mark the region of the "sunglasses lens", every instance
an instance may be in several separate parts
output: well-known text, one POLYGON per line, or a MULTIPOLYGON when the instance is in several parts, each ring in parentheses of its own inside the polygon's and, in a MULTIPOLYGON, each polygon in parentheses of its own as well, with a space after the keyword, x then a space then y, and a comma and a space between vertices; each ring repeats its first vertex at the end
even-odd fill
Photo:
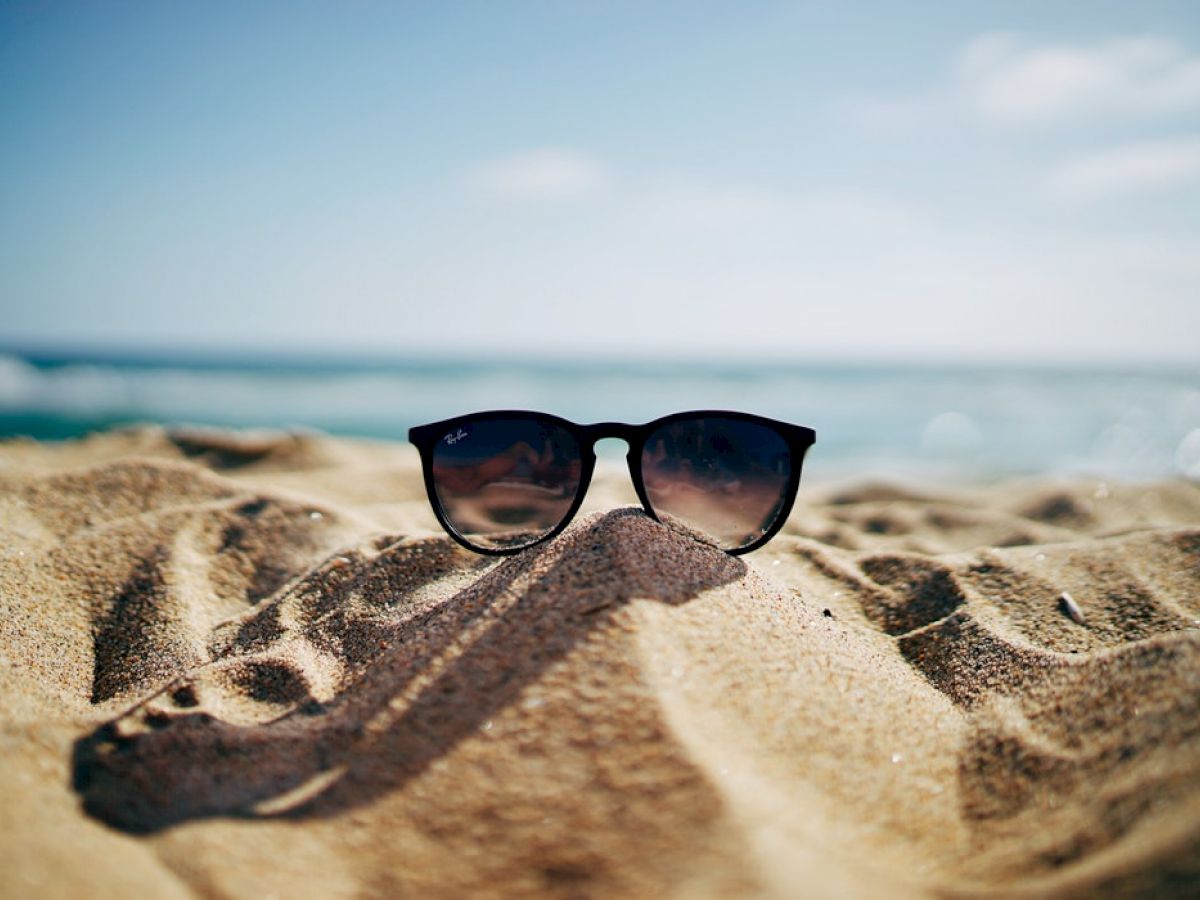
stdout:
POLYGON ((473 421, 457 425, 439 439, 432 455, 433 480, 440 507, 453 529, 469 542, 482 549, 515 549, 534 543, 558 526, 569 513, 578 492, 582 469, 580 448, 571 434, 553 422, 532 418, 473 421))
POLYGON ((713 416, 668 422, 652 433, 644 445, 641 462, 644 485, 654 514, 667 519, 673 518, 712 537, 726 550, 736 550, 756 542, 775 522, 784 503, 792 475, 792 462, 787 441, 770 426, 740 419, 713 416))

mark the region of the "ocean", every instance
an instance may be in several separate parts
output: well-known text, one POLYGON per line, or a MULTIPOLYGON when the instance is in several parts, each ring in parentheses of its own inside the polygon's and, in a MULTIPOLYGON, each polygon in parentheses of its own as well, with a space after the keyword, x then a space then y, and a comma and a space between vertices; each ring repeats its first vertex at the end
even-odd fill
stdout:
MULTIPOLYGON (((55 440, 76 437, 97 429, 141 423, 287 428, 402 441, 409 426, 475 410, 510 408, 542 409, 578 421, 645 421, 672 411, 703 408, 744 410, 808 425, 819 435, 805 467, 805 478, 906 477, 973 480, 1025 475, 1081 475, 1130 480, 1182 477, 1200 480, 1200 368, 1123 368, 1027 366, 692 363, 440 360, 380 361, 156 357, 147 355, 0 352, 0 435, 55 440)), ((597 450, 615 457, 625 450, 617 443, 597 450)))

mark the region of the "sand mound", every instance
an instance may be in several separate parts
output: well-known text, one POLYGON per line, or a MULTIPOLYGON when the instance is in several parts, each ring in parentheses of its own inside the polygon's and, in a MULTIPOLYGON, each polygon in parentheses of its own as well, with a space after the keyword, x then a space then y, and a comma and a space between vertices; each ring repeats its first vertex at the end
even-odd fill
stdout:
MULTIPOLYGON (((182 434, 143 428, 46 448, 23 442, 0 447, 0 682, 4 703, 0 883, 3 893, 293 895, 854 896, 960 893, 1194 895, 1200 882, 1200 488, 1039 482, 926 492, 880 484, 811 490, 782 537, 751 557, 732 558, 625 507, 585 515, 556 541, 500 561, 467 553, 434 529, 409 449, 296 435, 182 434)), ((598 497, 619 496, 620 472, 597 485, 598 497)))

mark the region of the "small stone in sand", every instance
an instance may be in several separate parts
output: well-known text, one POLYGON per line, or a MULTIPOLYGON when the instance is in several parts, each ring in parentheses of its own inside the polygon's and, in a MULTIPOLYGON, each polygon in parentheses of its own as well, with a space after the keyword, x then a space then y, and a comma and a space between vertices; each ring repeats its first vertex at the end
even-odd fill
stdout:
POLYGON ((580 616, 587 616, 595 614, 605 609, 609 608, 613 605, 611 601, 606 601, 593 606, 592 606, 581 611, 580 616))
POLYGON ((1061 593, 1059 600, 1062 611, 1076 623, 1080 625, 1085 625, 1085 620, 1082 611, 1069 592, 1065 591, 1061 593))

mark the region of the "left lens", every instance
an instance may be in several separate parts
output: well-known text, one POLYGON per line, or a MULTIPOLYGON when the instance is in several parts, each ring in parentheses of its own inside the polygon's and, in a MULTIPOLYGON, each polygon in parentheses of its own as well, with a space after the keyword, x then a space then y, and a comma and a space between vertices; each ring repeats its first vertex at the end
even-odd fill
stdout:
POLYGON ((775 522, 783 508, 792 474, 792 460, 787 442, 770 424, 716 415, 690 419, 673 419, 652 432, 646 440, 641 457, 642 478, 650 505, 660 518, 673 518, 714 538, 725 550, 736 550, 754 544, 775 522))
POLYGON ((578 492, 581 476, 581 451, 573 435, 556 422, 535 417, 464 421, 440 437, 431 455, 434 486, 440 508, 453 529, 473 546, 483 549, 516 549, 535 543, 559 525, 568 515, 578 492))

